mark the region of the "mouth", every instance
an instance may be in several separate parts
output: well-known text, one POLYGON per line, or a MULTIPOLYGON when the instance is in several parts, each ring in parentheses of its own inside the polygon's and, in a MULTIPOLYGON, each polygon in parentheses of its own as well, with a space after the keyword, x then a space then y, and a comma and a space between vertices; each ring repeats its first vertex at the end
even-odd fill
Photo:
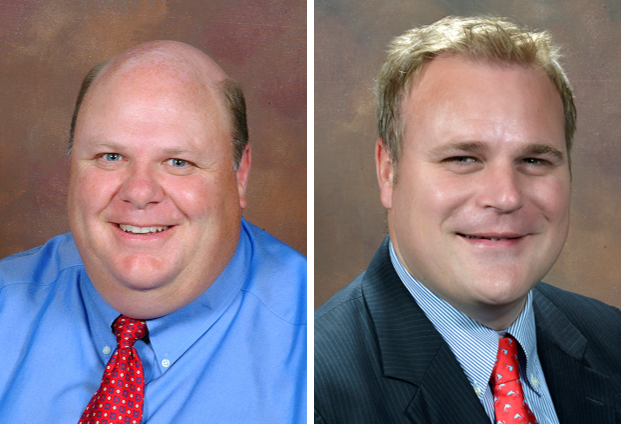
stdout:
POLYGON ((488 240, 493 242, 497 241, 501 241, 516 240, 524 237, 520 235, 503 235, 505 234, 499 235, 472 235, 460 233, 456 234, 467 239, 476 240, 488 240))
POLYGON ((125 224, 116 224, 123 232, 134 234, 141 234, 146 235, 158 233, 167 230, 173 226, 153 226, 141 227, 125 224))

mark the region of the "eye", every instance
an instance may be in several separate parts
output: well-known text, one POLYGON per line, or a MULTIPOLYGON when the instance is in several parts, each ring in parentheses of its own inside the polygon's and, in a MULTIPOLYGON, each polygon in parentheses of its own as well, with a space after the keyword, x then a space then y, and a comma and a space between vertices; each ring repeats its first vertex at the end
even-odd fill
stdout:
POLYGON ((451 156, 446 158, 441 161, 443 166, 449 171, 458 174, 467 174, 478 171, 482 168, 483 164, 483 158, 475 156, 451 156))
POLYGON ((476 160, 474 157, 466 156, 455 156, 444 159, 444 162, 454 163, 463 164, 467 164, 476 162, 476 160))
POLYGON ((548 162, 542 159, 534 158, 526 158, 522 160, 524 161, 523 162, 530 165, 544 165, 548 163, 548 162))
POLYGON ((117 153, 107 153, 103 155, 103 158, 107 161, 108 161, 112 162, 121 160, 121 155, 117 153))
POLYGON ((174 159, 169 159, 169 162, 173 167, 182 168, 188 165, 188 162, 184 160, 180 159, 172 158, 174 159))

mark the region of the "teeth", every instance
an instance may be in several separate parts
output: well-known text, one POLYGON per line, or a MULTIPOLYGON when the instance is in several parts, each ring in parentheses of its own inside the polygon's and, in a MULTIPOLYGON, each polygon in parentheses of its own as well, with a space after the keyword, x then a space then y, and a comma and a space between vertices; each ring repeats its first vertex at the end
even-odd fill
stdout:
POLYGON ((132 233, 141 234, 154 233, 159 232, 165 230, 171 227, 166 226, 164 227, 138 227, 130 225, 123 224, 119 224, 119 226, 123 231, 132 233))

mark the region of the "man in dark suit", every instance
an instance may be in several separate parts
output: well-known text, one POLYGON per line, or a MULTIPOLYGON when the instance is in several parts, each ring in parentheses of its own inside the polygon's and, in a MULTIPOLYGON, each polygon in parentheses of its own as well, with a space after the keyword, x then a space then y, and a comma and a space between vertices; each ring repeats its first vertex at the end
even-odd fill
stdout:
POLYGON ((379 135, 375 157, 382 202, 387 211, 389 233, 366 271, 317 310, 315 322, 315 423, 608 423, 621 422, 621 370, 618 351, 621 346, 621 312, 617 309, 539 282, 559 256, 568 232, 570 196, 570 152, 576 116, 571 86, 558 62, 558 50, 547 32, 532 32, 503 18, 446 18, 428 26, 408 31, 393 42, 376 84, 379 135))

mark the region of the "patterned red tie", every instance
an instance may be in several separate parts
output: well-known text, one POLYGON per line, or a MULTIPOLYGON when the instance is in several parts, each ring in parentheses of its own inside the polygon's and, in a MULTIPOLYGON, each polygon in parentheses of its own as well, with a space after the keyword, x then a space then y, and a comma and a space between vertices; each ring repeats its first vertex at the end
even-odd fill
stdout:
POLYGON ((100 387, 87 406, 78 424, 141 424, 143 412, 143 396, 144 388, 143 367, 136 350, 133 346, 136 341, 144 337, 148 333, 145 321, 132 319, 121 315, 115 322, 115 332, 117 340, 117 350, 109 360, 105 370, 100 387))
POLYGON ((522 385, 519 376, 519 368, 517 342, 512 336, 508 335, 499 340, 499 349, 497 355, 497 359, 493 369, 491 382, 493 397, 494 395, 495 423, 499 424, 525 423, 534 424, 538 423, 534 415, 526 403, 522 389, 522 385))

